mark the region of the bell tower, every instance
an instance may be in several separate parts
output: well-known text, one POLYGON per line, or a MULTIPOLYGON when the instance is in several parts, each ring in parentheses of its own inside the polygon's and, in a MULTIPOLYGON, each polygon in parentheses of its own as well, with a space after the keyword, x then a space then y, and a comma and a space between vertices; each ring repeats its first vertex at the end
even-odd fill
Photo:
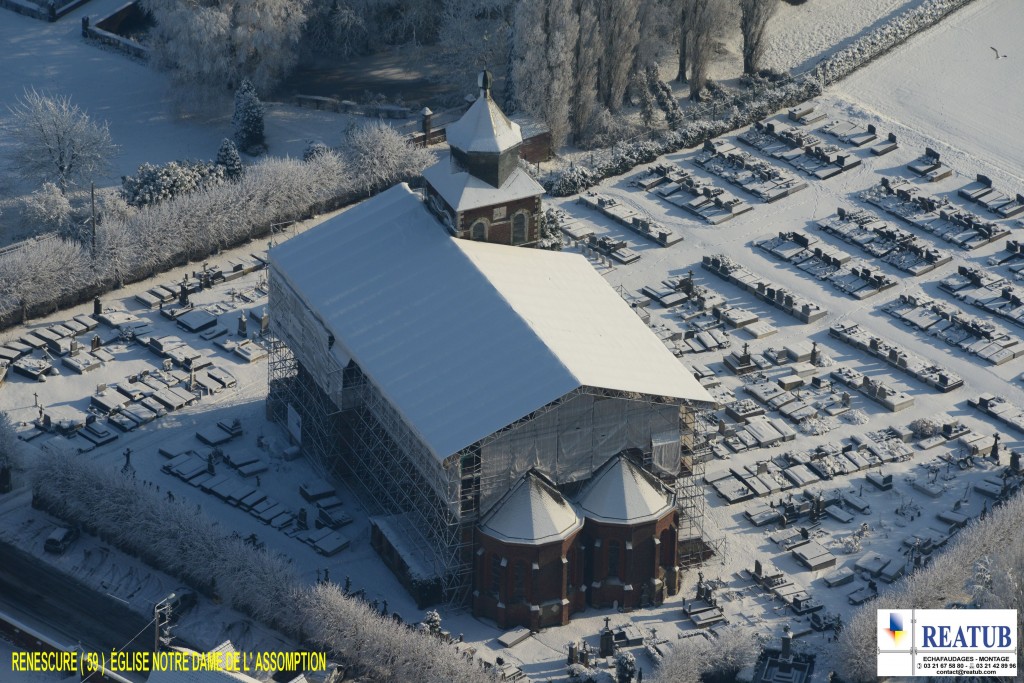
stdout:
POLYGON ((430 205, 455 237, 512 245, 528 245, 538 241, 541 206, 540 198, 545 190, 519 166, 519 152, 523 141, 520 126, 509 119, 492 99, 493 76, 486 69, 478 76, 479 96, 460 119, 446 127, 446 138, 450 147, 450 159, 440 161, 424 171, 430 205))

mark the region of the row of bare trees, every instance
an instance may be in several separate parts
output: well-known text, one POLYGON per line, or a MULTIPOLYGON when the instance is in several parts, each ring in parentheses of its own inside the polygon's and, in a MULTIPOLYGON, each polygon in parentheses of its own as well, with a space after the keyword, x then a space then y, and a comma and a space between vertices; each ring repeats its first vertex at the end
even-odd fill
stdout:
MULTIPOLYGON (((250 166, 236 181, 219 184, 136 209, 114 194, 105 196, 100 203, 102 218, 95 228, 95 241, 91 230, 69 231, 60 236, 53 233, 12 246, 0 253, 0 321, 11 323, 73 304, 98 291, 136 281, 267 233, 270 225, 300 219, 416 176, 435 158, 422 148, 413 148, 391 127, 374 124, 352 129, 336 151, 326 149, 304 161, 287 158, 267 158, 250 166)), ((63 197, 54 189, 55 199, 63 197)))

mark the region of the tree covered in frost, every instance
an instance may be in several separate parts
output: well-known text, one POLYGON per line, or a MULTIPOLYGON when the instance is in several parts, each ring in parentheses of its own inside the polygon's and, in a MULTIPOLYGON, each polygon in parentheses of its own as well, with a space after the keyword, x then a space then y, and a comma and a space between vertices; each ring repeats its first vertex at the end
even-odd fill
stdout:
POLYGON ((256 89, 251 81, 244 79, 235 94, 233 119, 234 135, 238 147, 247 152, 254 151, 264 144, 264 107, 258 96, 256 89))
POLYGON ((91 461, 65 455, 44 454, 32 465, 33 503, 70 522, 79 524, 88 532, 166 572, 262 622, 338 654, 352 676, 371 682, 414 681, 421 683, 487 683, 492 677, 439 639, 420 634, 370 608, 366 603, 346 595, 333 583, 304 584, 289 557, 249 544, 238 534, 226 534, 220 525, 187 500, 172 500, 122 474, 91 461))
POLYGON ((66 296, 89 286, 95 281, 88 252, 79 242, 50 235, 43 238, 25 242, 17 249, 6 252, 0 260, 0 305, 5 311, 18 310, 22 323, 28 319, 30 308, 39 304, 49 304, 47 312, 52 312, 66 296))
POLYGON ((17 463, 19 455, 21 451, 22 443, 18 438, 12 422, 8 413, 4 411, 0 411, 0 467, 10 466, 17 463))
POLYGON ((73 210, 69 200, 53 182, 46 182, 37 190, 33 192, 24 199, 23 218, 27 226, 33 233, 48 232, 56 232, 67 235, 73 223, 73 210))
POLYGON ((242 161, 237 148, 234 142, 228 138, 224 138, 219 149, 215 160, 215 164, 223 168, 225 177, 230 180, 234 181, 239 179, 243 172, 242 161))
POLYGON ((117 150, 111 139, 106 122, 95 122, 66 96, 46 96, 32 89, 27 91, 10 107, 11 119, 5 132, 11 149, 10 157, 17 172, 26 179, 54 183, 63 193, 73 184, 89 180, 107 171, 117 150))
POLYGON ((657 661, 658 666, 655 679, 659 683, 699 683, 705 675, 714 680, 735 680, 738 672, 744 667, 753 665, 759 657, 761 649, 754 633, 747 629, 732 627, 718 631, 718 635, 710 640, 696 637, 678 641, 666 656, 657 661))
POLYGON ((129 206, 139 207, 158 203, 222 183, 227 175, 227 168, 221 164, 204 161, 187 161, 172 161, 159 166, 147 163, 141 164, 134 176, 122 176, 122 195, 129 206))
POLYGON ((687 42, 687 55, 690 71, 690 99, 698 101, 702 98, 708 81, 708 71, 713 55, 715 39, 722 28, 725 7, 722 0, 689 0, 690 4, 687 15, 689 30, 687 42))
POLYGON ((639 18, 640 0, 598 0, 598 18, 601 25, 601 36, 603 43, 598 75, 598 91, 601 102, 612 113, 618 112, 623 104, 630 75, 633 68, 640 37, 639 30, 639 18))
POLYGON ((320 141, 311 141, 307 146, 303 154, 303 160, 307 162, 331 151, 330 148, 324 143, 320 141))
POLYGON ((520 0, 515 11, 515 26, 511 77, 516 86, 516 100, 517 108, 530 113, 545 123, 551 132, 552 145, 556 148, 563 146, 570 131, 570 113, 573 97, 573 83, 574 51, 579 33, 578 17, 573 11, 573 0, 520 0))
POLYGON ((141 5, 155 18, 155 25, 148 37, 154 60, 158 67, 168 70, 176 83, 188 88, 203 86, 219 89, 236 87, 246 77, 263 91, 271 89, 287 76, 297 62, 302 31, 306 21, 307 0, 142 0, 141 5))
POLYGON ((441 0, 438 24, 438 57, 443 69, 442 77, 452 85, 466 92, 474 92, 478 72, 484 68, 489 68, 500 82, 511 70, 510 47, 513 42, 512 33, 515 0, 441 0))
POLYGON ((343 142, 343 154, 349 167, 357 170, 358 174, 354 181, 356 190, 370 193, 413 178, 435 160, 433 153, 411 144, 392 127, 379 123, 371 123, 351 129, 343 142))
POLYGON ((742 39, 743 68, 744 74, 755 74, 759 69, 767 43, 767 28, 769 21, 778 8, 779 0, 740 0, 740 10, 741 18, 740 22, 742 39))

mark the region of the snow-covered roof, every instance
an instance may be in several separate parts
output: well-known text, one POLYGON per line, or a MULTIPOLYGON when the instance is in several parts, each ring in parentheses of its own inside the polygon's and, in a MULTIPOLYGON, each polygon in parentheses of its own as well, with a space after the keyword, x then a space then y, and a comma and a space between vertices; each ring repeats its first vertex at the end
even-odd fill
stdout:
POLYGON ((474 102, 460 119, 446 127, 446 137, 449 144, 465 152, 480 152, 499 153, 523 142, 520 126, 509 119, 489 96, 481 96, 474 102))
POLYGON ((577 504, 585 516, 598 521, 618 524, 654 521, 662 516, 673 507, 673 495, 661 487, 653 477, 622 455, 616 455, 600 467, 578 496, 577 504))
POLYGON ((452 239, 416 194, 403 183, 270 250, 274 277, 282 277, 335 335, 336 342, 357 364, 437 458, 445 458, 580 387, 588 386, 712 403, 706 391, 581 255, 452 239))
POLYGON ((564 539, 582 526, 582 521, 570 503, 565 500, 558 491, 531 470, 521 477, 493 508, 485 516, 479 526, 481 531, 491 537, 507 543, 530 545, 539 545, 564 539))
POLYGON ((544 194, 544 188, 526 172, 520 168, 515 169, 500 188, 496 188, 487 182, 465 171, 456 170, 449 159, 443 159, 424 170, 422 175, 441 197, 457 212, 461 212, 473 209, 540 195, 544 194))

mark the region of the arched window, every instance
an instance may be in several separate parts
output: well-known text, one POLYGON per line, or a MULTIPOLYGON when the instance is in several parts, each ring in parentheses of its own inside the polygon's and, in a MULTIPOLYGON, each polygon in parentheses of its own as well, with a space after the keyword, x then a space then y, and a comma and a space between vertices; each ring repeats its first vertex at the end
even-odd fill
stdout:
POLYGON ((521 244, 527 242, 527 235, 528 221, 526 212, 517 212, 513 217, 512 226, 512 244, 521 244))
POLYGON ((616 540, 610 540, 607 547, 608 569, 608 578, 620 578, 620 542, 616 540))
POLYGON ((486 240, 487 224, 485 220, 481 219, 472 224, 470 234, 471 239, 476 240, 486 240))
POLYGON ((525 601, 526 566, 523 561, 516 561, 513 567, 513 587, 511 603, 520 603, 525 601))
POLYGON ((497 553, 493 554, 492 553, 490 578, 491 584, 491 594, 495 597, 501 599, 502 571, 502 559, 497 553))
POLYGON ((660 539, 660 565, 665 568, 668 569, 676 565, 675 550, 676 545, 673 537, 675 533, 674 528, 670 527, 662 532, 660 539))

